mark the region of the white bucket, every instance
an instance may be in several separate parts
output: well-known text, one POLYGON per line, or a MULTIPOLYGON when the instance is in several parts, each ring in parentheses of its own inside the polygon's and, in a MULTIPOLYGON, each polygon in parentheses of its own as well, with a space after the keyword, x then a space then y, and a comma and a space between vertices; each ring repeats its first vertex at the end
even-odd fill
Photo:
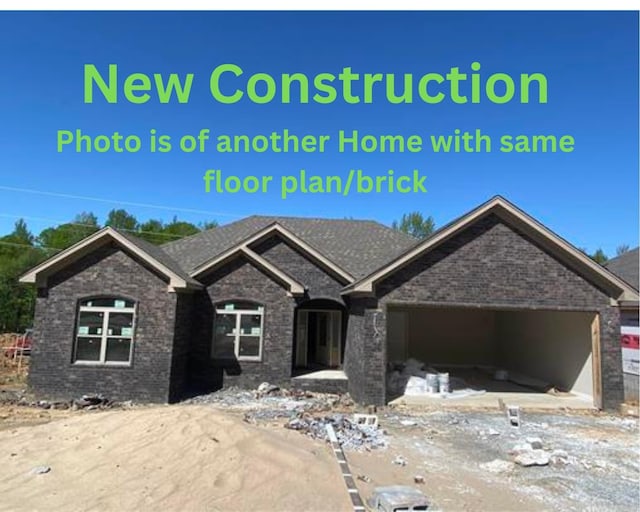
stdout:
POLYGON ((439 384, 438 375, 434 373, 426 373, 426 393, 438 393, 439 389, 439 384))
POLYGON ((447 373, 438 373, 437 376, 439 391, 441 393, 449 393, 450 391, 449 378, 449 374, 447 373))

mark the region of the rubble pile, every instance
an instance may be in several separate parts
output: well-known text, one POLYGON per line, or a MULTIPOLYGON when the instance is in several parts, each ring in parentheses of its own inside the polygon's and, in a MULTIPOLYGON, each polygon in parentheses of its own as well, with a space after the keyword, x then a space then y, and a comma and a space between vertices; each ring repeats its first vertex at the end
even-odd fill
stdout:
POLYGON ((0 397, 0 403, 7 405, 13 405, 23 407, 30 407, 43 409, 47 410, 51 409, 56 410, 75 410, 82 409, 91 410, 130 406, 131 402, 124 402, 120 403, 112 401, 99 394, 93 394, 89 395, 84 395, 80 398, 72 400, 63 401, 41 400, 29 400, 25 395, 15 396, 4 395, 0 397))
POLYGON ((313 438, 328 441, 326 425, 332 425, 339 443, 343 449, 356 451, 386 448, 388 443, 383 431, 376 426, 357 424, 344 414, 336 414, 320 417, 314 417, 309 414, 302 414, 285 424, 285 428, 302 432, 313 438))
POLYGON ((327 411, 337 408, 350 408, 355 404, 348 394, 341 395, 282 388, 265 382, 253 391, 233 387, 227 388, 205 395, 199 395, 184 402, 190 404, 208 404, 245 412, 245 421, 252 423, 260 421, 269 421, 284 418, 293 418, 305 412, 320 412, 327 411))

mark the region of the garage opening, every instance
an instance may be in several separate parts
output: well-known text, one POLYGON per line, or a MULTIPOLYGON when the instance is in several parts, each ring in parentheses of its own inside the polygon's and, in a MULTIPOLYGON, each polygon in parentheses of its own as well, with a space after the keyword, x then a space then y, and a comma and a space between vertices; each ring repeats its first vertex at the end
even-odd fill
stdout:
POLYGON ((545 311, 537 310, 507 310, 453 307, 389 306, 387 313, 387 400, 392 401, 400 396, 404 398, 411 396, 439 400, 446 399, 460 401, 496 404, 496 398, 514 399, 516 394, 520 401, 539 403, 541 407, 555 403, 563 407, 572 399, 571 405, 599 406, 600 383, 599 370, 599 333, 598 316, 592 312, 545 311), (434 373, 440 374, 440 393, 433 389, 433 385, 426 382, 434 373))

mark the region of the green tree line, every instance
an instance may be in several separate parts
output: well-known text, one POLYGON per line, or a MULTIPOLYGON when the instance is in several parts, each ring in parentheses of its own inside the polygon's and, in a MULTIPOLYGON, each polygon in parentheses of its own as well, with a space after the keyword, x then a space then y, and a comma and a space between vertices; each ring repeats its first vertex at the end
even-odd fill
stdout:
MULTIPOLYGON (((36 289, 32 286, 21 285, 18 280, 22 274, 39 263, 101 229, 98 219, 92 212, 81 212, 69 222, 44 229, 37 235, 32 234, 23 218, 16 221, 13 231, 7 235, 0 237, 0 332, 21 332, 32 325, 36 289)), ((133 234, 154 244, 160 244, 179 239, 217 226, 217 222, 204 222, 197 225, 174 218, 170 222, 154 219, 141 222, 133 215, 122 209, 113 209, 108 214, 104 225, 113 227, 133 234)))

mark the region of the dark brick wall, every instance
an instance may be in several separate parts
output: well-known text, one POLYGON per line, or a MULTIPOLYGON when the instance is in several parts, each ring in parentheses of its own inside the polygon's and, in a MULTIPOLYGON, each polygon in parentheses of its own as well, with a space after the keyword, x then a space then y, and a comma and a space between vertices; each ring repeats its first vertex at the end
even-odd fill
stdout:
POLYGON ((251 248, 257 253, 295 279, 306 287, 309 299, 328 298, 335 300, 342 304, 343 302, 340 292, 344 285, 339 282, 297 250, 289 245, 278 236, 274 236, 251 248))
MULTIPOLYGON (((609 307, 609 298, 607 294, 572 271, 525 236, 504 224, 496 216, 491 215, 402 269, 379 284, 376 288, 380 311, 377 315, 377 329, 385 336, 386 310, 387 304, 400 304, 447 305, 500 308, 533 308, 557 310, 567 309, 599 312, 601 320, 601 343, 604 405, 607 409, 615 408, 622 399, 622 379, 619 334, 619 317, 617 309, 609 307)), ((367 339, 364 350, 351 346, 351 352, 363 354, 365 380, 351 383, 352 393, 362 400, 377 404, 385 403, 385 388, 386 342, 379 343, 367 331, 369 322, 365 319, 373 314, 367 310, 364 317, 364 335, 352 333, 347 344, 358 344, 367 339), (377 375, 378 380, 366 379, 372 375, 377 375)))
POLYGON ((145 266, 114 246, 109 245, 90 254, 49 278, 47 290, 40 290, 37 301, 29 382, 32 389, 39 396, 60 399, 75 398, 85 393, 101 393, 110 399, 152 402, 165 402, 169 400, 169 388, 177 294, 168 292, 168 283, 145 266), (98 366, 81 366, 72 364, 77 307, 79 300, 91 296, 119 296, 135 300, 137 309, 132 364, 128 367, 98 366))
POLYGON ((237 385, 244 387, 254 387, 264 381, 280 385, 290 384, 293 343, 293 319, 295 303, 293 298, 288 296, 285 288, 251 263, 242 258, 238 258, 203 279, 207 290, 195 296, 194 331, 190 368, 195 386, 198 390, 214 389, 221 386, 237 385), (229 300, 248 300, 264 305, 264 312, 262 362, 212 360, 211 352, 214 305, 229 300))
POLYGON ((175 323, 169 395, 170 401, 177 401, 186 393, 188 386, 188 361, 190 356, 191 344, 191 332, 193 321, 193 310, 194 302, 192 294, 183 293, 177 296, 176 318, 175 323))

